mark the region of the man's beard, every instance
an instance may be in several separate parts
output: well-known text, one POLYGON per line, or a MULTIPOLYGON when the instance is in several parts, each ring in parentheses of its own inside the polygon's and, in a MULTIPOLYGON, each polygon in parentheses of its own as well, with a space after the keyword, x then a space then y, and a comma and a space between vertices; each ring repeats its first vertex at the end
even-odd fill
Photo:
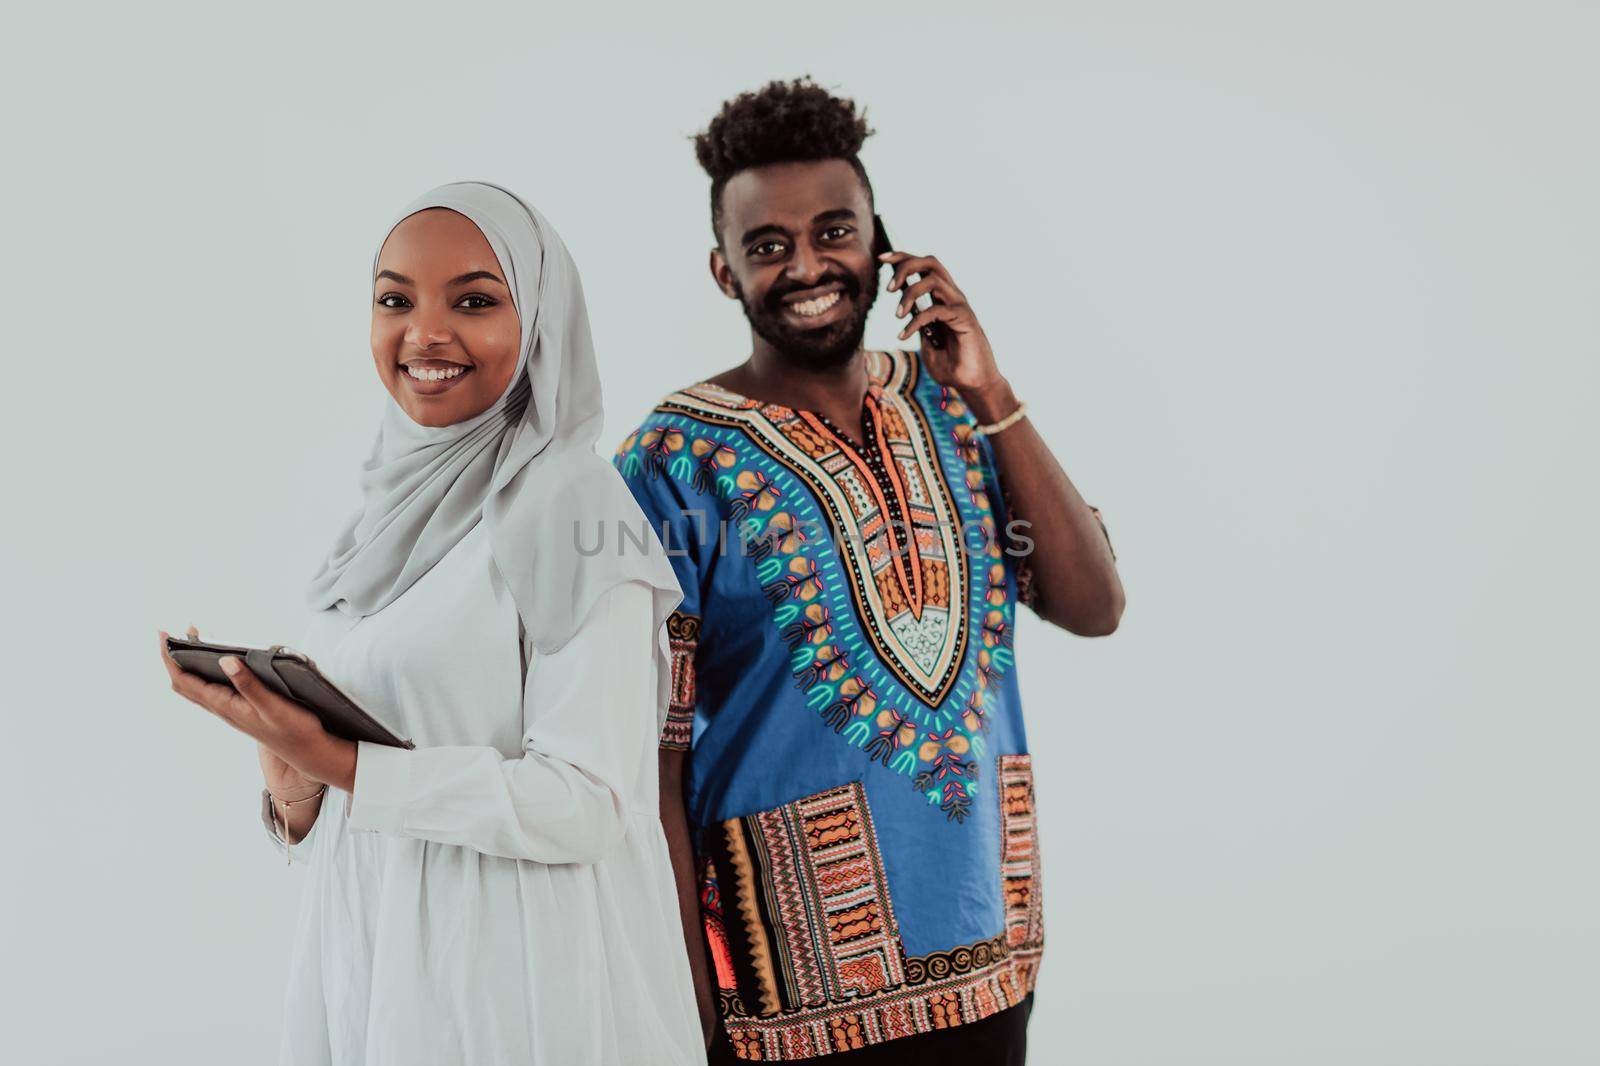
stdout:
POLYGON ((807 370, 833 369, 845 365, 860 347, 864 336, 867 317, 878 295, 876 283, 863 286, 861 279, 847 273, 834 273, 826 276, 811 285, 772 289, 767 292, 759 307, 754 305, 736 281, 735 286, 744 313, 754 332, 770 344, 783 359, 807 370), (842 287, 841 297, 851 300, 853 314, 827 327, 809 328, 793 326, 783 318, 783 297, 793 292, 818 286, 837 281, 842 287))

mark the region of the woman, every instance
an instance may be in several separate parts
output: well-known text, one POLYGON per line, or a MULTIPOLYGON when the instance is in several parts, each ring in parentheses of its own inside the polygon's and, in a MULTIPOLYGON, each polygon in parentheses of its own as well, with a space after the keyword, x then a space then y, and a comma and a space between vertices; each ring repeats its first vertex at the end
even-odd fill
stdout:
POLYGON ((389 233, 375 261, 371 351, 388 394, 377 443, 361 474, 363 502, 309 588, 315 616, 301 646, 337 684, 394 731, 415 741, 415 751, 332 737, 309 710, 274 695, 235 662, 231 686, 210 684, 164 658, 176 690, 258 740, 278 846, 312 865, 295 943, 280 1061, 297 1066, 704 1063, 704 1055, 665 839, 658 820, 655 747, 671 684, 664 623, 681 592, 661 551, 582 554, 575 527, 625 522, 637 531, 643 518, 622 481, 593 450, 603 411, 588 322, 575 264, 541 214, 495 185, 465 183, 439 187, 412 204, 389 233))

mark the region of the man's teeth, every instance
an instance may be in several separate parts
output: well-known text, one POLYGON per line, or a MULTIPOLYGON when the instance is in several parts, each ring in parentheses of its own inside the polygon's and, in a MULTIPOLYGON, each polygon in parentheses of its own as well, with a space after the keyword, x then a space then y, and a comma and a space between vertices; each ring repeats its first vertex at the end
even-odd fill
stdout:
POLYGON ((424 381, 435 381, 444 380, 458 376, 465 371, 466 367, 436 368, 425 368, 414 366, 406 366, 405 369, 408 375, 417 380, 424 381))
POLYGON ((835 291, 814 299, 790 305, 790 309, 799 315, 806 317, 812 317, 820 315, 836 304, 840 298, 840 293, 835 291))

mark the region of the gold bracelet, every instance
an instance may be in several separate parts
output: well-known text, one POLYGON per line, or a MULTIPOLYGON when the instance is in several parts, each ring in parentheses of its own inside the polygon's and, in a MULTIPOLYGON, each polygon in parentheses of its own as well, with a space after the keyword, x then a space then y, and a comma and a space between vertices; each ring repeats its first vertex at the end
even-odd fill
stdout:
MULTIPOLYGON (((289 826, 288 822, 289 814, 288 809, 291 805, 324 796, 328 785, 324 782, 314 794, 292 800, 281 799, 271 794, 270 789, 266 789, 269 799, 282 804, 284 808, 281 838, 283 840, 286 858, 286 865, 292 864, 291 847, 288 837, 289 826)), ((269 802, 269 810, 273 811, 274 821, 274 830, 276 830, 276 810, 269 802)))
POLYGON ((1027 410, 1027 402, 1020 402, 1018 406, 1013 412, 996 422, 987 424, 980 424, 974 427, 974 435, 985 436, 996 434, 1010 427, 1023 418, 1027 410))

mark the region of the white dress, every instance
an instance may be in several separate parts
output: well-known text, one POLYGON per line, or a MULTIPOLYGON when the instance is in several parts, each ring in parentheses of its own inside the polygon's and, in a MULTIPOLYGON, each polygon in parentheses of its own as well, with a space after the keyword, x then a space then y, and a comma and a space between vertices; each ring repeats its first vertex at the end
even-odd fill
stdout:
POLYGON ((668 848, 658 817, 655 641, 667 636, 650 632, 650 591, 642 584, 621 585, 601 598, 568 645, 546 657, 527 648, 509 592, 492 564, 486 528, 482 523, 396 601, 375 615, 355 621, 332 609, 316 615, 300 646, 347 693, 417 749, 360 744, 353 793, 329 788, 311 832, 290 853, 309 868, 293 949, 280 1061, 295 1066, 561 1066, 705 1063, 668 848))

